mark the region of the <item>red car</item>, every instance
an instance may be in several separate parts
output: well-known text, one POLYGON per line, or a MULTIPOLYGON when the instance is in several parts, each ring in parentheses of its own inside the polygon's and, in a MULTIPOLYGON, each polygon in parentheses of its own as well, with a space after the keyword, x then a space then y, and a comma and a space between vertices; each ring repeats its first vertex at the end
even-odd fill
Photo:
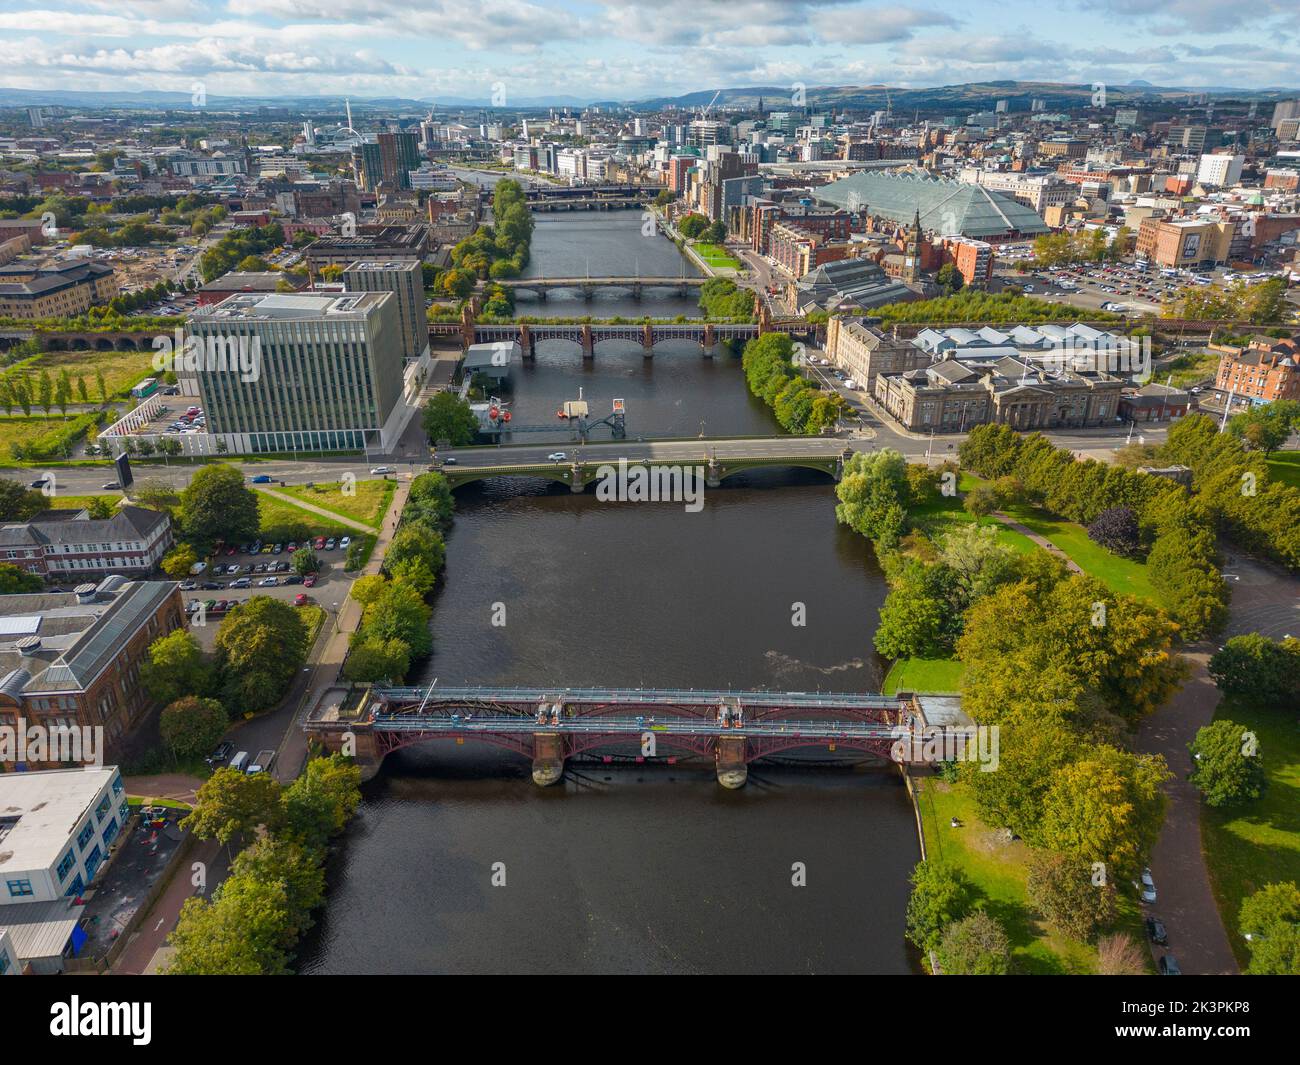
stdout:
POLYGON ((304 578, 303 583, 304 587, 312 587, 316 584, 317 578, 316 574, 309 574, 304 578))
POLYGON ((325 537, 321 536, 316 538, 313 544, 314 549, 318 551, 323 549, 325 544, 325 537))
POLYGON ((295 606, 300 606, 305 605, 310 601, 310 597, 303 593, 300 593, 295 596, 293 602, 295 606))

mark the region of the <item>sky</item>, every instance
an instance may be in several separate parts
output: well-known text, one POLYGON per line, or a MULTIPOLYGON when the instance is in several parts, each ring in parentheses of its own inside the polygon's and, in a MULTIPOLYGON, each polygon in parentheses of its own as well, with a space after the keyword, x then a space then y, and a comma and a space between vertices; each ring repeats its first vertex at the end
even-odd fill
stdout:
POLYGON ((219 96, 339 95, 490 99, 503 104, 542 97, 634 100, 721 88, 763 85, 888 85, 918 87, 1001 79, 1255 88, 1300 86, 1300 3, 1295 0, 928 0, 900 3, 876 0, 5 0, 0 11, 0 87, 97 91, 168 90, 219 96))

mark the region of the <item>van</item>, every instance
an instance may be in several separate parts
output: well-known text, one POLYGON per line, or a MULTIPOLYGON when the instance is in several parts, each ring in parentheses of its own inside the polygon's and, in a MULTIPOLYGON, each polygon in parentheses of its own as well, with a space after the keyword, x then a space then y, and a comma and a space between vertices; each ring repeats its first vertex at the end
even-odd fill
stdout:
POLYGON ((238 772, 245 772, 250 757, 248 751, 240 751, 234 755, 229 763, 228 767, 238 772))

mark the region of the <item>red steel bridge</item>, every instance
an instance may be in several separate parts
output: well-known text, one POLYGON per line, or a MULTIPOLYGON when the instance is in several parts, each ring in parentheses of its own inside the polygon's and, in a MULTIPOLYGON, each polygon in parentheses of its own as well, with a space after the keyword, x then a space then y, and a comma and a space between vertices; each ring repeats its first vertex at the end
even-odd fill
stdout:
POLYGON ((328 749, 354 755, 368 778, 389 753, 413 744, 439 740, 478 740, 532 759, 534 782, 545 785, 560 780, 566 759, 580 755, 613 758, 634 751, 636 761, 674 760, 679 753, 713 759, 722 784, 734 788, 744 784, 749 762, 791 751, 864 752, 884 760, 895 759, 899 742, 924 724, 918 701, 909 692, 897 695, 674 689, 435 687, 375 687, 328 691, 303 726, 328 749))

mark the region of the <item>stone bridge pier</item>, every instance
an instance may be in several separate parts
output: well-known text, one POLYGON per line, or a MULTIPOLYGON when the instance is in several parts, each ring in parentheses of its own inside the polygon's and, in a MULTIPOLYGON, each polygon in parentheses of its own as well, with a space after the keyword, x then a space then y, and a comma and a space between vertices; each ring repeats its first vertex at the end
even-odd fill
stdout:
POLYGON ((384 757, 384 752, 380 750, 378 739, 369 722, 358 722, 350 728, 322 731, 317 734, 324 748, 331 753, 341 753, 355 759, 363 782, 372 779, 378 772, 384 757))
POLYGON ((534 755, 532 763, 532 778, 534 783, 540 786, 549 786, 559 782, 563 778, 565 761, 562 737, 556 733, 535 733, 534 738, 534 755))
POLYGON ((741 788, 747 781, 746 739, 742 734, 717 737, 715 752, 717 779, 723 787, 733 790, 741 788))

